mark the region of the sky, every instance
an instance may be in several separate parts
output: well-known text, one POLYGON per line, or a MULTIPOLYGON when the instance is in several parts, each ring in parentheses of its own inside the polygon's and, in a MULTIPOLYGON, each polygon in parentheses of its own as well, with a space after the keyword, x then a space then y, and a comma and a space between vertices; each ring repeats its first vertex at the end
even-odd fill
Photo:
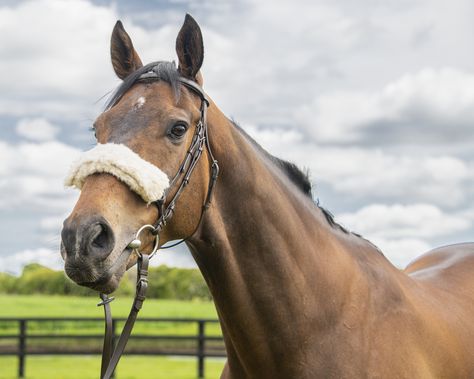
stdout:
MULTIPOLYGON (((119 83, 111 67, 109 52, 110 33, 117 19, 121 19, 144 63, 159 60, 176 60, 174 44, 186 11, 193 15, 203 31, 205 57, 202 69, 205 90, 226 115, 233 118, 270 153, 293 162, 310 173, 315 199, 334 214, 337 221, 375 243, 394 264, 401 268, 417 256, 437 246, 474 240, 474 51, 472 47, 474 4, 471 0, 298 0, 218 1, 170 0, 166 1, 82 0, 0 0, 0 219, 0 271, 19 273, 24 264, 38 262, 58 269, 62 267, 59 250, 61 224, 77 200, 78 192, 63 187, 63 179, 73 159, 96 144, 90 127, 103 108, 108 95, 119 83)), ((160 253, 154 263, 193 267, 193 260, 185 248, 160 253)))

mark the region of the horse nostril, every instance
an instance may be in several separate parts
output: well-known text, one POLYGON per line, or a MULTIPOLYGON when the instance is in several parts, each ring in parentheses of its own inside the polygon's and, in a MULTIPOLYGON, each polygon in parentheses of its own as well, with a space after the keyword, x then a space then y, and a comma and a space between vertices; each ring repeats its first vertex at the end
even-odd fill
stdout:
POLYGON ((108 237, 106 229, 106 226, 102 225, 103 224, 98 224, 98 228, 100 228, 99 234, 94 238, 92 240, 91 245, 94 247, 102 249, 102 248, 106 247, 108 241, 108 237))
POLYGON ((96 257, 102 259, 106 258, 110 253, 113 250, 114 242, 113 232, 106 222, 97 222, 89 227, 88 233, 89 237, 88 242, 86 246, 86 250, 91 253, 96 257))
POLYGON ((65 220, 62 232, 62 245, 61 249, 63 258, 80 258, 85 259, 87 256, 94 260, 103 260, 112 252, 114 245, 114 233, 108 223, 104 218, 100 217, 95 217, 69 218, 65 220))

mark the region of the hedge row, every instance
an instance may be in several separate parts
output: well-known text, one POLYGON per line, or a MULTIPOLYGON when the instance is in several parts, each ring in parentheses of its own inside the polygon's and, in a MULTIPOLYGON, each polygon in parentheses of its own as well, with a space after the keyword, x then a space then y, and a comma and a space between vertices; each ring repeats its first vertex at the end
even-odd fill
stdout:
MULTIPOLYGON (((98 296, 95 291, 79 286, 66 277, 63 271, 56 271, 38 264, 31 264, 24 267, 22 273, 19 277, 0 272, 0 293, 15 294, 47 294, 89 296, 98 296)), ((165 266, 149 268, 149 284, 147 297, 151 298, 172 299, 188 300, 197 299, 211 299, 208 289, 199 271, 195 269, 172 268, 165 266)), ((132 268, 123 278, 119 287, 115 293, 121 295, 133 295, 135 290, 136 270, 132 268)))

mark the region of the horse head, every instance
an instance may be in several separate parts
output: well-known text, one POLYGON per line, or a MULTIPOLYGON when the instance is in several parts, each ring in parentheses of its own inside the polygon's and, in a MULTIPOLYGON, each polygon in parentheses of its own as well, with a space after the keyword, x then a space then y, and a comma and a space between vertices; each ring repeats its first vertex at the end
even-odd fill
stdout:
MULTIPOLYGON (((193 18, 187 15, 175 42, 179 65, 175 66, 174 62, 157 62, 144 66, 129 36, 119 20, 113 30, 111 40, 111 59, 115 73, 122 81, 103 112, 93 124, 98 145, 84 156, 73 168, 67 182, 81 188, 81 194, 72 212, 64 222, 62 233, 61 251, 67 275, 77 283, 107 293, 115 290, 126 269, 136 264, 137 256, 129 245, 143 225, 168 222, 162 213, 167 211, 167 215, 176 214, 160 234, 160 245, 168 241, 185 237, 194 231, 199 222, 208 191, 211 172, 209 159, 199 159, 199 155, 213 155, 202 146, 208 130, 203 128, 208 101, 201 89, 202 81, 200 70, 203 60, 203 44, 200 28, 193 18), (171 200, 177 200, 179 194, 179 207, 167 207, 171 200), (194 172, 190 181, 190 165, 194 172)), ((148 253, 153 249, 155 237, 149 229, 140 234, 141 252, 148 253)))

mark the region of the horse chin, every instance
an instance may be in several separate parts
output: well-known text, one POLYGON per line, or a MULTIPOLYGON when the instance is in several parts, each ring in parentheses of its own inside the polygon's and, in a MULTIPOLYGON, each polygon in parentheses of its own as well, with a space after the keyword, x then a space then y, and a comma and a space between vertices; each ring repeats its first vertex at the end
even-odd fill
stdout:
POLYGON ((118 288, 120 281, 121 277, 122 277, 125 270, 121 273, 116 273, 111 276, 103 281, 104 280, 99 280, 98 282, 88 283, 79 283, 77 284, 83 285, 92 289, 98 292, 106 294, 109 294, 113 292, 118 288))
POLYGON ((128 268, 131 254, 130 249, 125 248, 111 264, 107 265, 100 265, 103 266, 99 268, 86 265, 82 266, 68 264, 66 260, 65 268, 66 274, 75 282, 79 285, 90 288, 98 292, 109 294, 115 291, 118 287, 121 279, 128 268))

